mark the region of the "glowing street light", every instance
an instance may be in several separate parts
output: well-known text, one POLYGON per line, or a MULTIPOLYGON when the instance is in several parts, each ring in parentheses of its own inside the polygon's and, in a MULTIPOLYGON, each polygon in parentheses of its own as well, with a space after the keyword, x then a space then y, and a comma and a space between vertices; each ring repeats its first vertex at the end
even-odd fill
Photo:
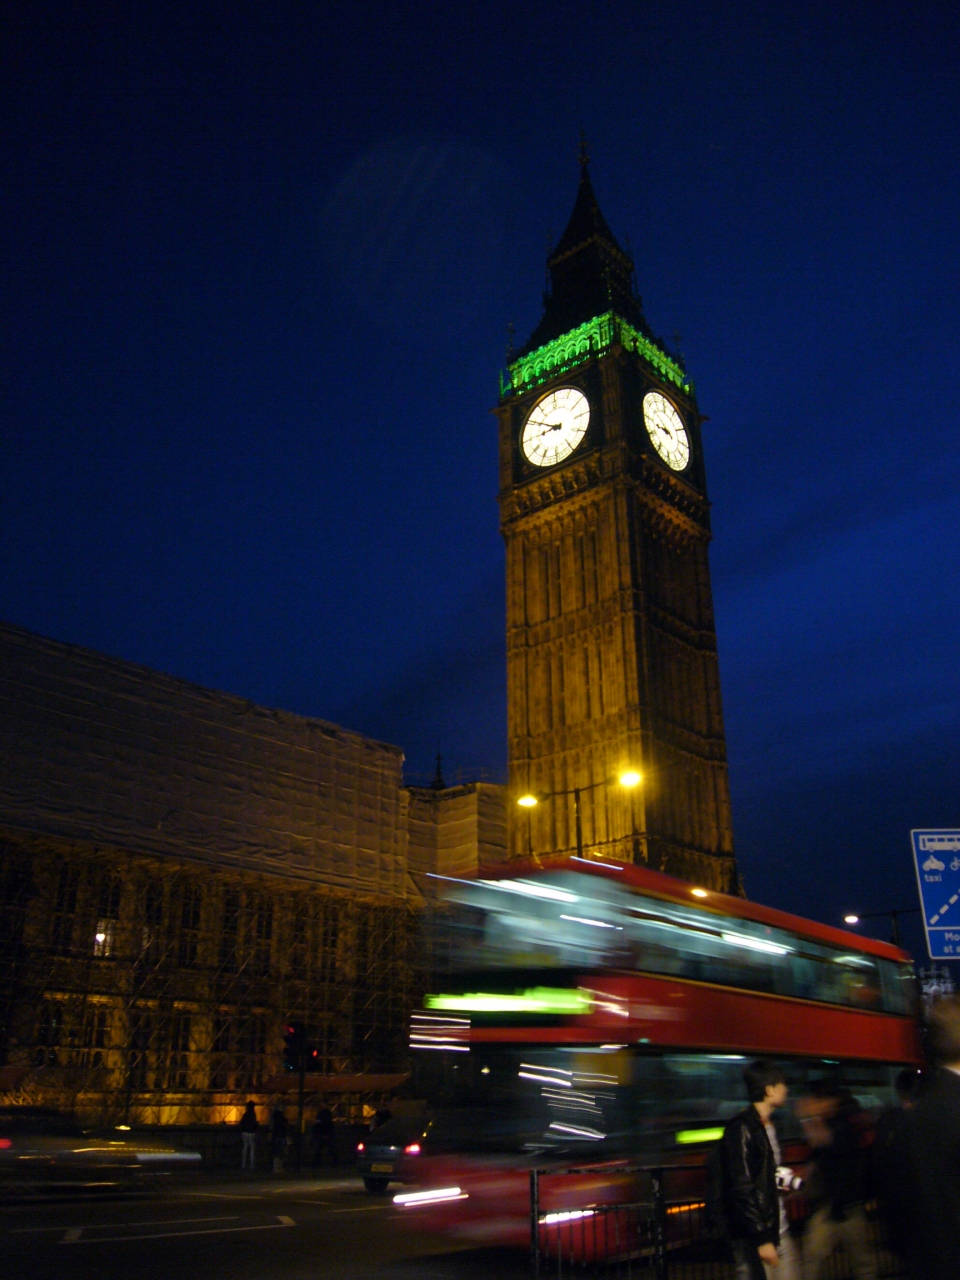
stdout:
POLYGON ((855 914, 848 914, 844 916, 844 923, 851 925, 857 925, 860 921, 860 917, 855 914))
POLYGON ((615 782, 625 789, 631 789, 642 783, 642 773, 633 769, 625 769, 617 778, 609 777, 597 782, 567 790, 548 793, 527 793, 519 797, 516 802, 521 807, 528 809, 534 808, 543 800, 573 796, 574 800, 577 857, 582 859, 583 853, 581 808, 580 797, 582 791, 589 791, 598 787, 611 785, 615 782))

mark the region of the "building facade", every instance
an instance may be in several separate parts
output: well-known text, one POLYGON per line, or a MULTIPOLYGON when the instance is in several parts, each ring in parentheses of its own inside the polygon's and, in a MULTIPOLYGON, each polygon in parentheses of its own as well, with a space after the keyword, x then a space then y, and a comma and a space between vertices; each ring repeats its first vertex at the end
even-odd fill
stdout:
POLYGON ((490 784, 404 789, 401 750, 321 721, 261 707, 119 660, 0 625, 0 1088, 17 1099, 64 1106, 104 1121, 191 1122, 231 1119, 247 1096, 267 1096, 280 1070, 284 1022, 304 1021, 319 1055, 313 1070, 329 1075, 383 1073, 403 1068, 409 1009, 422 988, 425 961, 419 924, 433 873, 475 874, 478 854, 503 856, 503 789, 490 784))
POLYGON ((509 786, 512 802, 525 793, 543 801, 527 810, 510 805, 510 849, 513 856, 567 851, 643 862, 715 889, 735 891, 736 880, 717 653, 708 559, 710 524, 701 436, 702 419, 686 369, 651 332, 633 285, 633 262, 615 240, 598 206, 585 162, 571 222, 548 259, 550 286, 542 320, 525 346, 512 359, 499 403, 501 528, 506 544, 507 580, 509 786), (624 772, 639 772, 642 784, 628 790, 616 784, 624 772))

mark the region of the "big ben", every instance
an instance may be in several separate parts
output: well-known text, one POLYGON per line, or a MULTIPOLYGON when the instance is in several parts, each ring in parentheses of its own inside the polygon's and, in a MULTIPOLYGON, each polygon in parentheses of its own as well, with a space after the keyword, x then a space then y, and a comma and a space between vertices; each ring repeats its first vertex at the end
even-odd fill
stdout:
POLYGON ((633 262, 615 239, 598 206, 584 156, 573 214, 547 262, 550 282, 542 319, 525 346, 512 357, 499 403, 501 528, 506 544, 510 855, 539 857, 560 852, 648 865, 712 889, 736 891, 728 781, 708 552, 711 534, 698 405, 682 362, 654 338, 633 283, 633 262), (517 799, 539 798, 535 807, 520 808, 517 799))

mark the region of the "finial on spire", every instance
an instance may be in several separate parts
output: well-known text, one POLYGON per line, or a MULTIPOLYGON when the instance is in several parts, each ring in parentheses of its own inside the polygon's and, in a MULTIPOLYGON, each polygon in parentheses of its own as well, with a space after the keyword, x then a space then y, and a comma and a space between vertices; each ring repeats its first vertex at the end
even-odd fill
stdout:
POLYGON ((435 776, 431 785, 433 789, 438 791, 447 788, 442 773, 442 755, 438 752, 436 758, 436 769, 435 776))
POLYGON ((581 127, 580 133, 579 148, 579 163, 583 171, 587 169, 589 162, 589 150, 585 132, 581 127))

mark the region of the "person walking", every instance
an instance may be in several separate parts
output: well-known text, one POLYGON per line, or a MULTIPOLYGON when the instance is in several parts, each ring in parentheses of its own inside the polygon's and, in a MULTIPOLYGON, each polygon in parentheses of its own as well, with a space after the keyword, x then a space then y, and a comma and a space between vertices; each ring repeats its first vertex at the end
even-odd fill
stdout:
POLYGON ((929 1051, 936 1068, 929 1082, 920 1087, 914 1107, 904 1115, 896 1138, 894 1155, 900 1172, 900 1202, 887 1208, 894 1220, 891 1235, 895 1247, 913 1270, 917 1280, 956 1280, 960 1266, 960 996, 947 996, 933 1003, 927 1013, 929 1051))
POLYGON ((866 1197, 866 1154, 863 1142, 862 1113, 857 1102, 844 1090, 832 1081, 817 1081, 797 1108, 811 1152, 804 1190, 813 1210, 803 1238, 804 1280, 819 1280, 829 1259, 838 1247, 850 1254, 855 1280, 877 1280, 877 1257, 870 1236, 864 1208, 866 1197))
POLYGON ((750 1105, 726 1124, 720 1145, 721 1213, 734 1255, 736 1280, 800 1280, 798 1256, 795 1243, 789 1233, 785 1209, 777 1187, 777 1168, 780 1163, 780 1148, 772 1120, 772 1113, 785 1103, 788 1090, 783 1071, 773 1063, 760 1060, 747 1067, 743 1076, 750 1105))
POLYGON ((259 1126, 254 1102, 249 1100, 239 1123, 241 1138, 241 1170, 256 1169, 256 1149, 259 1126))
POLYGON ((288 1123, 285 1113, 281 1107, 276 1106, 273 1111, 270 1123, 270 1137, 273 1173, 278 1173, 282 1171, 288 1136, 288 1123))

